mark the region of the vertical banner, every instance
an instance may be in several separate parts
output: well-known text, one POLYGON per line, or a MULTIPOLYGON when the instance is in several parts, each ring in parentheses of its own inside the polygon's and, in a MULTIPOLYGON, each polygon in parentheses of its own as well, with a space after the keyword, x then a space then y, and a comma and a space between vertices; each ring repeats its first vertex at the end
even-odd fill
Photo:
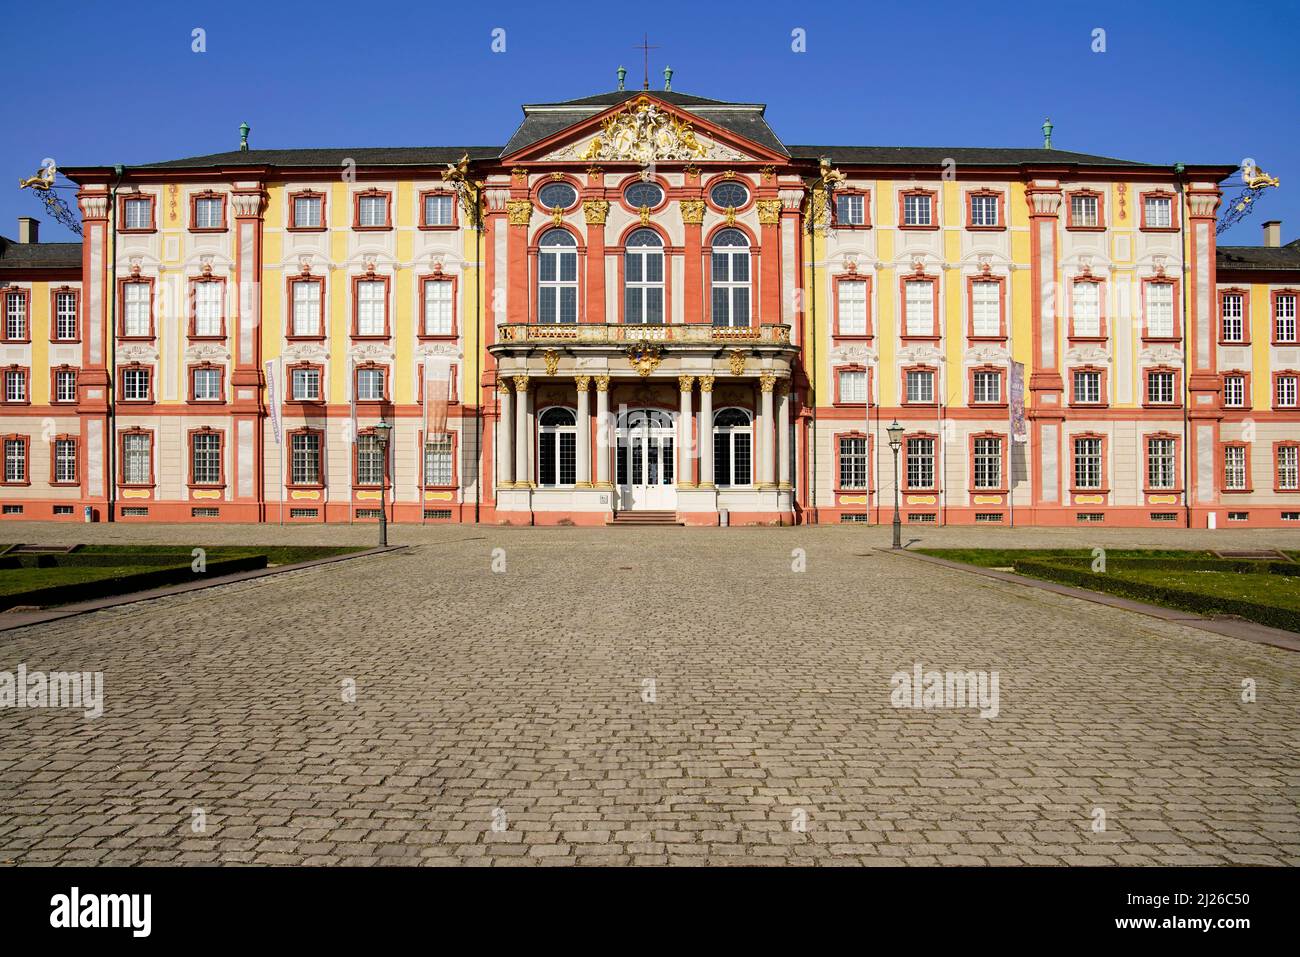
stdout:
POLYGON ((279 379, 278 368, 282 363, 283 359, 273 359, 265 361, 265 371, 268 406, 274 440, 278 446, 281 442, 281 425, 279 391, 279 379))
POLYGON ((1015 361, 1010 365, 1009 384, 1009 428, 1012 440, 1019 443, 1027 442, 1028 436, 1025 410, 1024 389, 1024 363, 1015 361))
POLYGON ((446 433, 450 390, 450 379, 451 365, 448 357, 426 356, 424 367, 424 392, 426 408, 426 443, 430 435, 446 433))

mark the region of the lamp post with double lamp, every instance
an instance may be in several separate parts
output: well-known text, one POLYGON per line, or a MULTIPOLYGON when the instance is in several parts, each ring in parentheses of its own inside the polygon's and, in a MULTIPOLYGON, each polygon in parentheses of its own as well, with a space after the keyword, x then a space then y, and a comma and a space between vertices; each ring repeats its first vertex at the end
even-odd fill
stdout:
POLYGON ((895 420, 887 429, 888 443, 893 453, 894 471, 894 511, 892 527, 893 533, 892 548, 897 549, 901 548, 901 520, 899 508, 899 451, 901 447, 904 428, 895 420))
POLYGON ((387 533, 386 499, 387 463, 387 449, 392 428, 391 424, 381 417, 379 421, 374 428, 374 432, 381 456, 381 490, 379 525, 379 543, 381 547, 388 547, 387 533))

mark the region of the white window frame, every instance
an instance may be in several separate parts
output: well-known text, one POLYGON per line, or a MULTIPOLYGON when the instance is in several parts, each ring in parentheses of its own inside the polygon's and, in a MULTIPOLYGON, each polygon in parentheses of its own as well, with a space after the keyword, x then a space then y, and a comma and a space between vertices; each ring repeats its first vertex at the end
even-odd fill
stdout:
POLYGON ((423 303, 424 323, 423 336, 451 336, 454 331, 454 282, 449 279, 425 279, 423 287, 424 305, 423 303))
POLYGON ((579 271, 577 242, 566 230, 552 229, 541 236, 538 253, 537 294, 538 322, 544 324, 575 324, 579 318, 579 271))
POLYGON ((747 328, 752 325, 753 309, 752 286, 752 251, 747 237, 739 230, 730 228, 722 231, 715 237, 711 255, 711 279, 712 325, 721 328, 747 328), (726 245, 717 245, 719 238, 728 240, 726 245))
POLYGON ((323 334, 321 327, 321 300, 323 293, 323 283, 313 280, 297 279, 291 283, 293 300, 292 305, 292 327, 294 337, 319 337, 323 334))
POLYGON ((1001 321, 1001 304, 1002 283, 985 279, 977 279, 971 282, 971 336, 982 338, 1000 338, 1002 334, 1001 321))
POLYGON ((867 283, 865 279, 842 279, 837 282, 838 304, 838 327, 837 334, 841 336, 867 336, 867 283))
POLYGON ((1146 335, 1152 338, 1172 338, 1175 333, 1175 319, 1174 288, 1172 283, 1156 282, 1144 283, 1146 335), (1153 290, 1161 290, 1157 298, 1153 297, 1153 290))
POLYGON ((387 285, 383 280, 363 279, 355 283, 355 294, 357 298, 357 323, 356 334, 360 337, 384 337, 387 331, 386 314, 386 295, 387 285))
POLYGON ((74 341, 78 339, 77 316, 77 293, 72 291, 56 291, 55 296, 55 337, 57 341, 74 341))
POLYGON ((643 228, 629 235, 624 254, 624 323, 634 325, 662 325, 665 321, 665 272, 667 264, 661 237, 652 230, 643 228), (651 277, 657 265, 658 279, 651 277))
POLYGON ((866 370, 860 369, 843 369, 838 371, 839 400, 840 404, 865 404, 867 400, 867 384, 868 376, 866 370))

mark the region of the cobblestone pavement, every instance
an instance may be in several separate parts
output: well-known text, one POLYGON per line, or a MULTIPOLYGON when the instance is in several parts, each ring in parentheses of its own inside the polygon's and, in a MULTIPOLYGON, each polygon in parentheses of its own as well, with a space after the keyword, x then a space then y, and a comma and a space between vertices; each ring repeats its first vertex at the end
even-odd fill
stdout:
MULTIPOLYGON (((0 634, 0 669, 104 671, 105 715, 92 721, 71 709, 0 710, 0 861, 7 863, 520 864, 1300 864, 1300 655, 876 551, 889 529, 518 529, 463 526, 393 530, 405 550, 117 608, 0 634), (891 707, 891 674, 923 669, 999 672, 999 715, 891 707), (1258 700, 1242 703, 1242 680, 1254 679, 1258 700)), ((1300 545, 1297 533, 1022 530, 997 532, 925 529, 926 544, 1149 544, 1300 545)), ((12 525, 0 537, 27 541, 278 541, 278 528, 12 525)), ((369 542, 374 529, 297 529, 285 539, 369 542)))

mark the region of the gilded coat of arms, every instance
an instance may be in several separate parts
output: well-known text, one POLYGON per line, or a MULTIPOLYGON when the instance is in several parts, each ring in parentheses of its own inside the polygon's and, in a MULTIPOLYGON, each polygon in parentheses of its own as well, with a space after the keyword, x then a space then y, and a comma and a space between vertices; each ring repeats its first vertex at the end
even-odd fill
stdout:
POLYGON ((687 160, 705 158, 710 150, 698 140, 691 123, 671 115, 646 98, 639 98, 622 111, 605 119, 600 132, 577 158, 586 161, 599 159, 631 161, 645 165, 658 160, 687 160))
POLYGON ((637 343, 627 347, 626 352, 630 365, 643 377, 647 377, 658 368, 662 360, 663 351, 660 346, 646 340, 642 340, 637 343))

